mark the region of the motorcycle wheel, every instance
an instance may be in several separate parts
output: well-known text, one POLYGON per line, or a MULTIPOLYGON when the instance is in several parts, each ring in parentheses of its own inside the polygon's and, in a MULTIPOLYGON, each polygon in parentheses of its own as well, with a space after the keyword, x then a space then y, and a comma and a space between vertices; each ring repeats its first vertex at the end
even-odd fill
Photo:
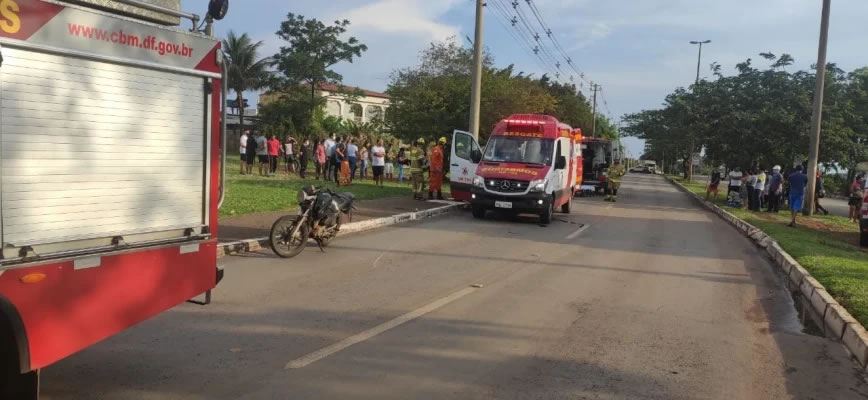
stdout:
POLYGON ((334 235, 327 238, 320 239, 320 243, 322 247, 326 247, 335 239, 340 228, 342 223, 342 216, 339 215, 336 220, 336 228, 335 233, 334 235))
POLYGON ((271 229, 270 236, 271 247, 275 254, 283 258, 291 258, 301 253, 307 244, 310 233, 308 225, 304 225, 300 227, 295 237, 289 237, 295 228, 297 217, 291 216, 284 216, 277 220, 273 225, 271 229))

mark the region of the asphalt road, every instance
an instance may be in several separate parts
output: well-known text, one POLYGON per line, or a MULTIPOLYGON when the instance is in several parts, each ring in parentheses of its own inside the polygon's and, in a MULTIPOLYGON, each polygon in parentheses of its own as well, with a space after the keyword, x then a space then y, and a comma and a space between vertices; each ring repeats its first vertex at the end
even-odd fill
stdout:
POLYGON ((582 398, 605 399, 839 399, 868 398, 866 380, 840 344, 803 333, 788 292, 764 254, 727 225, 700 208, 658 176, 628 175, 618 204, 605 203, 599 198, 576 199, 572 216, 560 215, 551 226, 541 227, 531 219, 475 221, 466 213, 341 238, 324 254, 312 247, 292 261, 280 260, 265 252, 226 259, 226 276, 210 306, 183 305, 43 370, 43 396, 47 399, 475 399, 541 399, 582 398))

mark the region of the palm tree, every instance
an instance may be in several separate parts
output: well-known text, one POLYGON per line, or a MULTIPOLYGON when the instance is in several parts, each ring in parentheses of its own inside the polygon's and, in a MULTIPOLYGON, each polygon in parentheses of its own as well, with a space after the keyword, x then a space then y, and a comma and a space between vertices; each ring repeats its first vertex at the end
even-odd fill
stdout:
POLYGON ((267 58, 259 59, 258 52, 263 43, 262 41, 255 42, 245 33, 240 36, 236 35, 234 31, 229 31, 226 39, 223 40, 223 48, 228 60, 229 88, 236 92, 239 111, 239 124, 243 132, 244 114, 243 92, 247 90, 255 90, 263 88, 267 83, 269 72, 267 68, 271 59, 267 58))

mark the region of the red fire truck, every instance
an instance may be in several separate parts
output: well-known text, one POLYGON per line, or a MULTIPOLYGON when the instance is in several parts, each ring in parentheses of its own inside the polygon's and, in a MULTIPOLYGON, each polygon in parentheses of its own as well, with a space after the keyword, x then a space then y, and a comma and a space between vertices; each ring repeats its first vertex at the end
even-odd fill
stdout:
MULTIPOLYGON (((29 399, 38 397, 38 370, 203 293, 210 299, 210 293, 222 276, 216 257, 217 215, 222 196, 225 69, 219 40, 197 30, 198 16, 141 1, 125 0, 110 2, 86 0, 73 3, 50 0, 0 0, 0 242, 0 399, 29 399), (177 29, 148 13, 195 20, 193 31, 177 29)), ((212 0, 205 23, 224 17, 227 2, 212 0)))

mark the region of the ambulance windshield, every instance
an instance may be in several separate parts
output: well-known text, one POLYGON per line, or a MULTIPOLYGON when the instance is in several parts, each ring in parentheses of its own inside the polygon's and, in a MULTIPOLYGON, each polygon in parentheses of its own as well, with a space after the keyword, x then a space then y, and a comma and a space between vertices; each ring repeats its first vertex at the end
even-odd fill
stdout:
POLYGON ((551 165, 553 158, 554 139, 535 138, 512 136, 491 136, 487 145, 484 156, 483 161, 495 162, 523 163, 528 164, 551 165))

